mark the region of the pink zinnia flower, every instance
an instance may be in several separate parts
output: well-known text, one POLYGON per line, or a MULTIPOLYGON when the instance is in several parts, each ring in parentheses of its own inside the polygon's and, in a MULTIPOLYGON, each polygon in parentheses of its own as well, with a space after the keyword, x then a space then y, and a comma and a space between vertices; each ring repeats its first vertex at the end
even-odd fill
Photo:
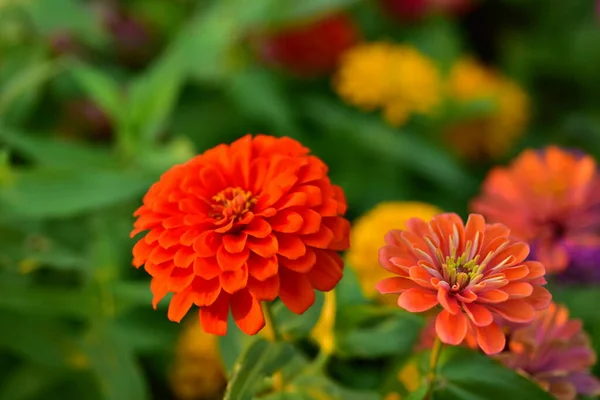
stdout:
POLYGON ((510 334, 509 347, 508 351, 497 356, 507 367, 514 369, 536 381, 541 386, 560 400, 575 400, 578 394, 587 395, 600 395, 600 382, 590 374, 589 369, 596 362, 596 357, 582 328, 582 321, 570 319, 567 308, 552 303, 547 310, 539 312, 535 320, 529 325, 516 329, 510 334))
POLYGON ((551 300, 551 294, 542 286, 546 283, 544 266, 536 261, 525 261, 529 253, 529 245, 510 236, 510 230, 502 224, 487 224, 481 215, 471 214, 466 224, 454 213, 436 215, 429 223, 415 217, 406 223, 407 230, 392 230, 385 237, 387 245, 380 250, 379 259, 382 266, 397 276, 384 279, 378 283, 377 288, 382 294, 390 293, 399 294, 398 305, 410 312, 424 312, 440 305, 435 327, 437 335, 443 343, 460 345, 468 334, 474 336, 479 347, 488 355, 502 351, 505 345, 505 336, 496 319, 500 318, 515 323, 527 323, 534 319, 536 310, 547 308, 551 300))

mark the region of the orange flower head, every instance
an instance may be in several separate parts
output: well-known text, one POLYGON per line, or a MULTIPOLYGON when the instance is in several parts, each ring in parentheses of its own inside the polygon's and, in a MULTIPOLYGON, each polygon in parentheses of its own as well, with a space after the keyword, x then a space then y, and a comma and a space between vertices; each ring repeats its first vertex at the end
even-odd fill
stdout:
POLYGON ((506 224, 515 235, 531 244, 533 257, 543 263, 550 272, 562 272, 568 267, 579 248, 596 248, 600 246, 600 178, 595 161, 590 156, 550 146, 540 151, 526 150, 507 167, 497 167, 491 171, 484 182, 481 195, 475 199, 472 205, 473 210, 482 214, 492 221, 506 224))
POLYGON ((542 286, 546 283, 544 266, 536 261, 524 261, 529 253, 529 246, 511 237, 509 228, 500 224, 487 224, 481 215, 471 214, 466 224, 455 213, 443 213, 428 222, 415 218, 408 221, 406 230, 392 230, 386 236, 386 244, 379 252, 380 263, 386 269, 396 275, 378 282, 377 288, 383 294, 390 293, 399 294, 398 305, 410 312, 425 312, 436 306, 441 308, 436 317, 435 332, 442 342, 454 345, 460 345, 467 335, 473 335, 479 347, 487 354, 499 353, 505 347, 505 336, 499 324, 501 320, 519 323, 530 322, 535 316, 535 311, 547 307, 551 299, 550 293, 542 286))
POLYGON ((589 371, 596 361, 596 357, 587 337, 583 331, 581 321, 570 319, 568 311, 565 307, 552 303, 549 308, 538 313, 535 320, 530 324, 515 329, 511 332, 508 350, 496 357, 508 367, 514 369, 535 381, 560 400, 575 400, 578 394, 593 396, 600 396, 600 381, 592 375, 589 371))
POLYGON ((193 305, 199 306, 202 328, 209 333, 220 335, 226 334, 229 309, 240 329, 248 334, 256 334, 265 324, 261 303, 278 298, 292 311, 301 315, 314 303, 314 290, 327 291, 332 289, 342 277, 343 261, 337 252, 349 248, 349 223, 343 216, 347 207, 342 189, 330 183, 326 165, 298 142, 288 137, 278 138, 262 135, 252 137, 248 135, 229 145, 220 145, 170 169, 151 187, 137 212, 132 236, 146 232, 133 248, 133 265, 138 268, 143 265, 152 278, 153 307, 169 292, 173 293, 168 310, 168 319, 179 322, 193 305))

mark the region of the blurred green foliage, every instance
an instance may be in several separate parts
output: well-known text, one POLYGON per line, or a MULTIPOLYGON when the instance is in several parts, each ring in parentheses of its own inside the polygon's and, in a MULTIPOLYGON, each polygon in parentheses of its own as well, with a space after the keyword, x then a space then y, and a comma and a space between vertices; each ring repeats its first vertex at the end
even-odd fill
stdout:
MULTIPOLYGON (((109 29, 99 16, 117 2, 65 0, 0 0, 0 289, 0 400, 50 399, 83 399, 132 400, 172 398, 166 378, 179 326, 166 320, 165 301, 153 312, 147 276, 131 267, 131 217, 145 191, 167 168, 219 143, 226 143, 249 132, 291 136, 301 141, 329 165, 332 180, 346 189, 351 220, 383 200, 422 200, 462 214, 490 165, 467 163, 450 154, 427 121, 414 120, 400 130, 391 128, 377 116, 348 108, 332 92, 329 77, 303 80, 259 63, 247 40, 254 30, 287 25, 343 8, 354 15, 367 39, 391 38, 418 46, 445 70, 463 53, 474 53, 500 67, 527 88, 536 109, 526 136, 506 159, 525 147, 554 143, 577 147, 600 157, 600 25, 588 0, 548 3, 541 0, 486 0, 464 18, 433 17, 413 26, 388 21, 373 1, 343 0, 169 0, 140 0, 123 2, 123 7, 148 27, 119 33, 109 29), (69 112, 70 103, 88 101, 78 114, 69 112)), ((338 346, 326 372, 298 373, 315 351, 304 340, 320 314, 322 301, 300 318, 282 309, 274 316, 287 335, 307 348, 257 341, 251 344, 234 329, 221 342, 223 358, 232 375, 226 399, 250 399, 260 379, 283 366, 285 377, 298 388, 297 392, 271 395, 263 399, 380 399, 387 382, 394 382, 398 366, 407 361, 423 321, 399 311, 382 309, 363 299, 352 274, 347 273, 337 293, 336 339, 338 346), (233 371, 233 363, 241 356, 241 367, 233 371)), ((434 399, 547 399, 547 395, 523 378, 480 356, 459 349, 444 352, 434 399)), ((598 290, 559 289, 555 296, 569 305, 573 315, 584 319, 596 347, 600 351, 600 316, 593 307, 598 290)), ((459 114, 485 112, 486 106, 479 104, 459 114)), ((424 398, 418 391, 408 398, 424 398)))

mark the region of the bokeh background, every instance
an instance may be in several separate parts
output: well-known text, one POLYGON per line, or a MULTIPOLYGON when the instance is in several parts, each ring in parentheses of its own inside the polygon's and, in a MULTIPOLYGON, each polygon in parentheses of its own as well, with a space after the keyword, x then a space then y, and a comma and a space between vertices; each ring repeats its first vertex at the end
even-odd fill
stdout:
MULTIPOLYGON (((600 3, 590 0, 151 0, 0 0, 0 399, 187 399, 218 398, 223 373, 217 367, 219 357, 209 339, 180 335, 185 325, 168 322, 164 304, 152 310, 148 275, 131 267, 131 217, 146 190, 166 169, 220 143, 228 143, 250 132, 297 138, 330 166, 330 178, 345 189, 349 205, 348 217, 353 221, 382 201, 420 201, 464 215, 490 167, 506 163, 526 148, 556 144, 600 156, 600 3), (415 101, 435 95, 440 99, 434 110, 407 107, 399 122, 377 106, 362 106, 354 100, 377 85, 394 86, 394 69, 370 75, 376 68, 354 75, 348 52, 353 46, 380 41, 414 51, 440 75, 435 85, 409 85, 424 73, 419 61, 402 67, 403 85, 414 92, 415 101)), ((555 296, 570 305, 573 316, 583 318, 596 348, 600 346, 600 291, 592 287, 558 289, 555 296)), ((344 385, 372 389, 380 384, 382 371, 375 360, 334 364, 332 375, 344 385)), ((358 58, 366 65, 382 66, 383 58, 365 53, 358 58)))

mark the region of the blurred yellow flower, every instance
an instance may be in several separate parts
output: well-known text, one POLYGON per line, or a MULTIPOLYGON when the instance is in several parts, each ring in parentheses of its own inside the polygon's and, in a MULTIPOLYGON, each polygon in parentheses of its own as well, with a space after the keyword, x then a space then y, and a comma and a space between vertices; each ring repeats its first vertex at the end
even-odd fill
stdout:
POLYGON ((417 202, 382 202, 354 222, 351 232, 351 241, 352 245, 347 254, 347 260, 357 277, 364 295, 368 298, 376 298, 386 303, 394 302, 394 296, 384 296, 379 294, 375 288, 376 283, 392 274, 380 266, 378 259, 379 249, 385 244, 384 237, 389 230, 396 229, 405 229, 405 223, 411 218, 415 217, 427 220, 443 212, 439 208, 425 203, 417 202))
POLYGON ((348 103, 366 110, 371 110, 381 107, 386 120, 391 124, 397 126, 402 125, 414 113, 426 114, 431 112, 440 101, 442 84, 437 67, 429 58, 410 46, 381 42, 360 44, 347 51, 342 57, 339 69, 334 79, 334 87, 338 94, 348 103))
POLYGON ((470 58, 465 58, 458 61, 452 69, 448 84, 448 94, 451 100, 463 104, 475 101, 489 100, 495 104, 495 109, 491 114, 460 122, 449 127, 446 132, 446 139, 459 155, 472 160, 485 159, 497 159, 507 153, 525 129, 529 119, 529 100, 526 93, 515 83, 494 71, 489 69, 470 58))
POLYGON ((204 332, 196 320, 194 320, 184 326, 176 348, 174 363, 170 376, 172 390, 178 400, 209 400, 221 398, 226 384, 225 372, 221 362, 218 347, 218 337, 204 332))
POLYGON ((329 355, 333 353, 335 349, 335 332, 336 298, 335 290, 324 293, 325 299, 319 320, 311 332, 310 337, 317 343, 318 343, 322 352, 329 355))

